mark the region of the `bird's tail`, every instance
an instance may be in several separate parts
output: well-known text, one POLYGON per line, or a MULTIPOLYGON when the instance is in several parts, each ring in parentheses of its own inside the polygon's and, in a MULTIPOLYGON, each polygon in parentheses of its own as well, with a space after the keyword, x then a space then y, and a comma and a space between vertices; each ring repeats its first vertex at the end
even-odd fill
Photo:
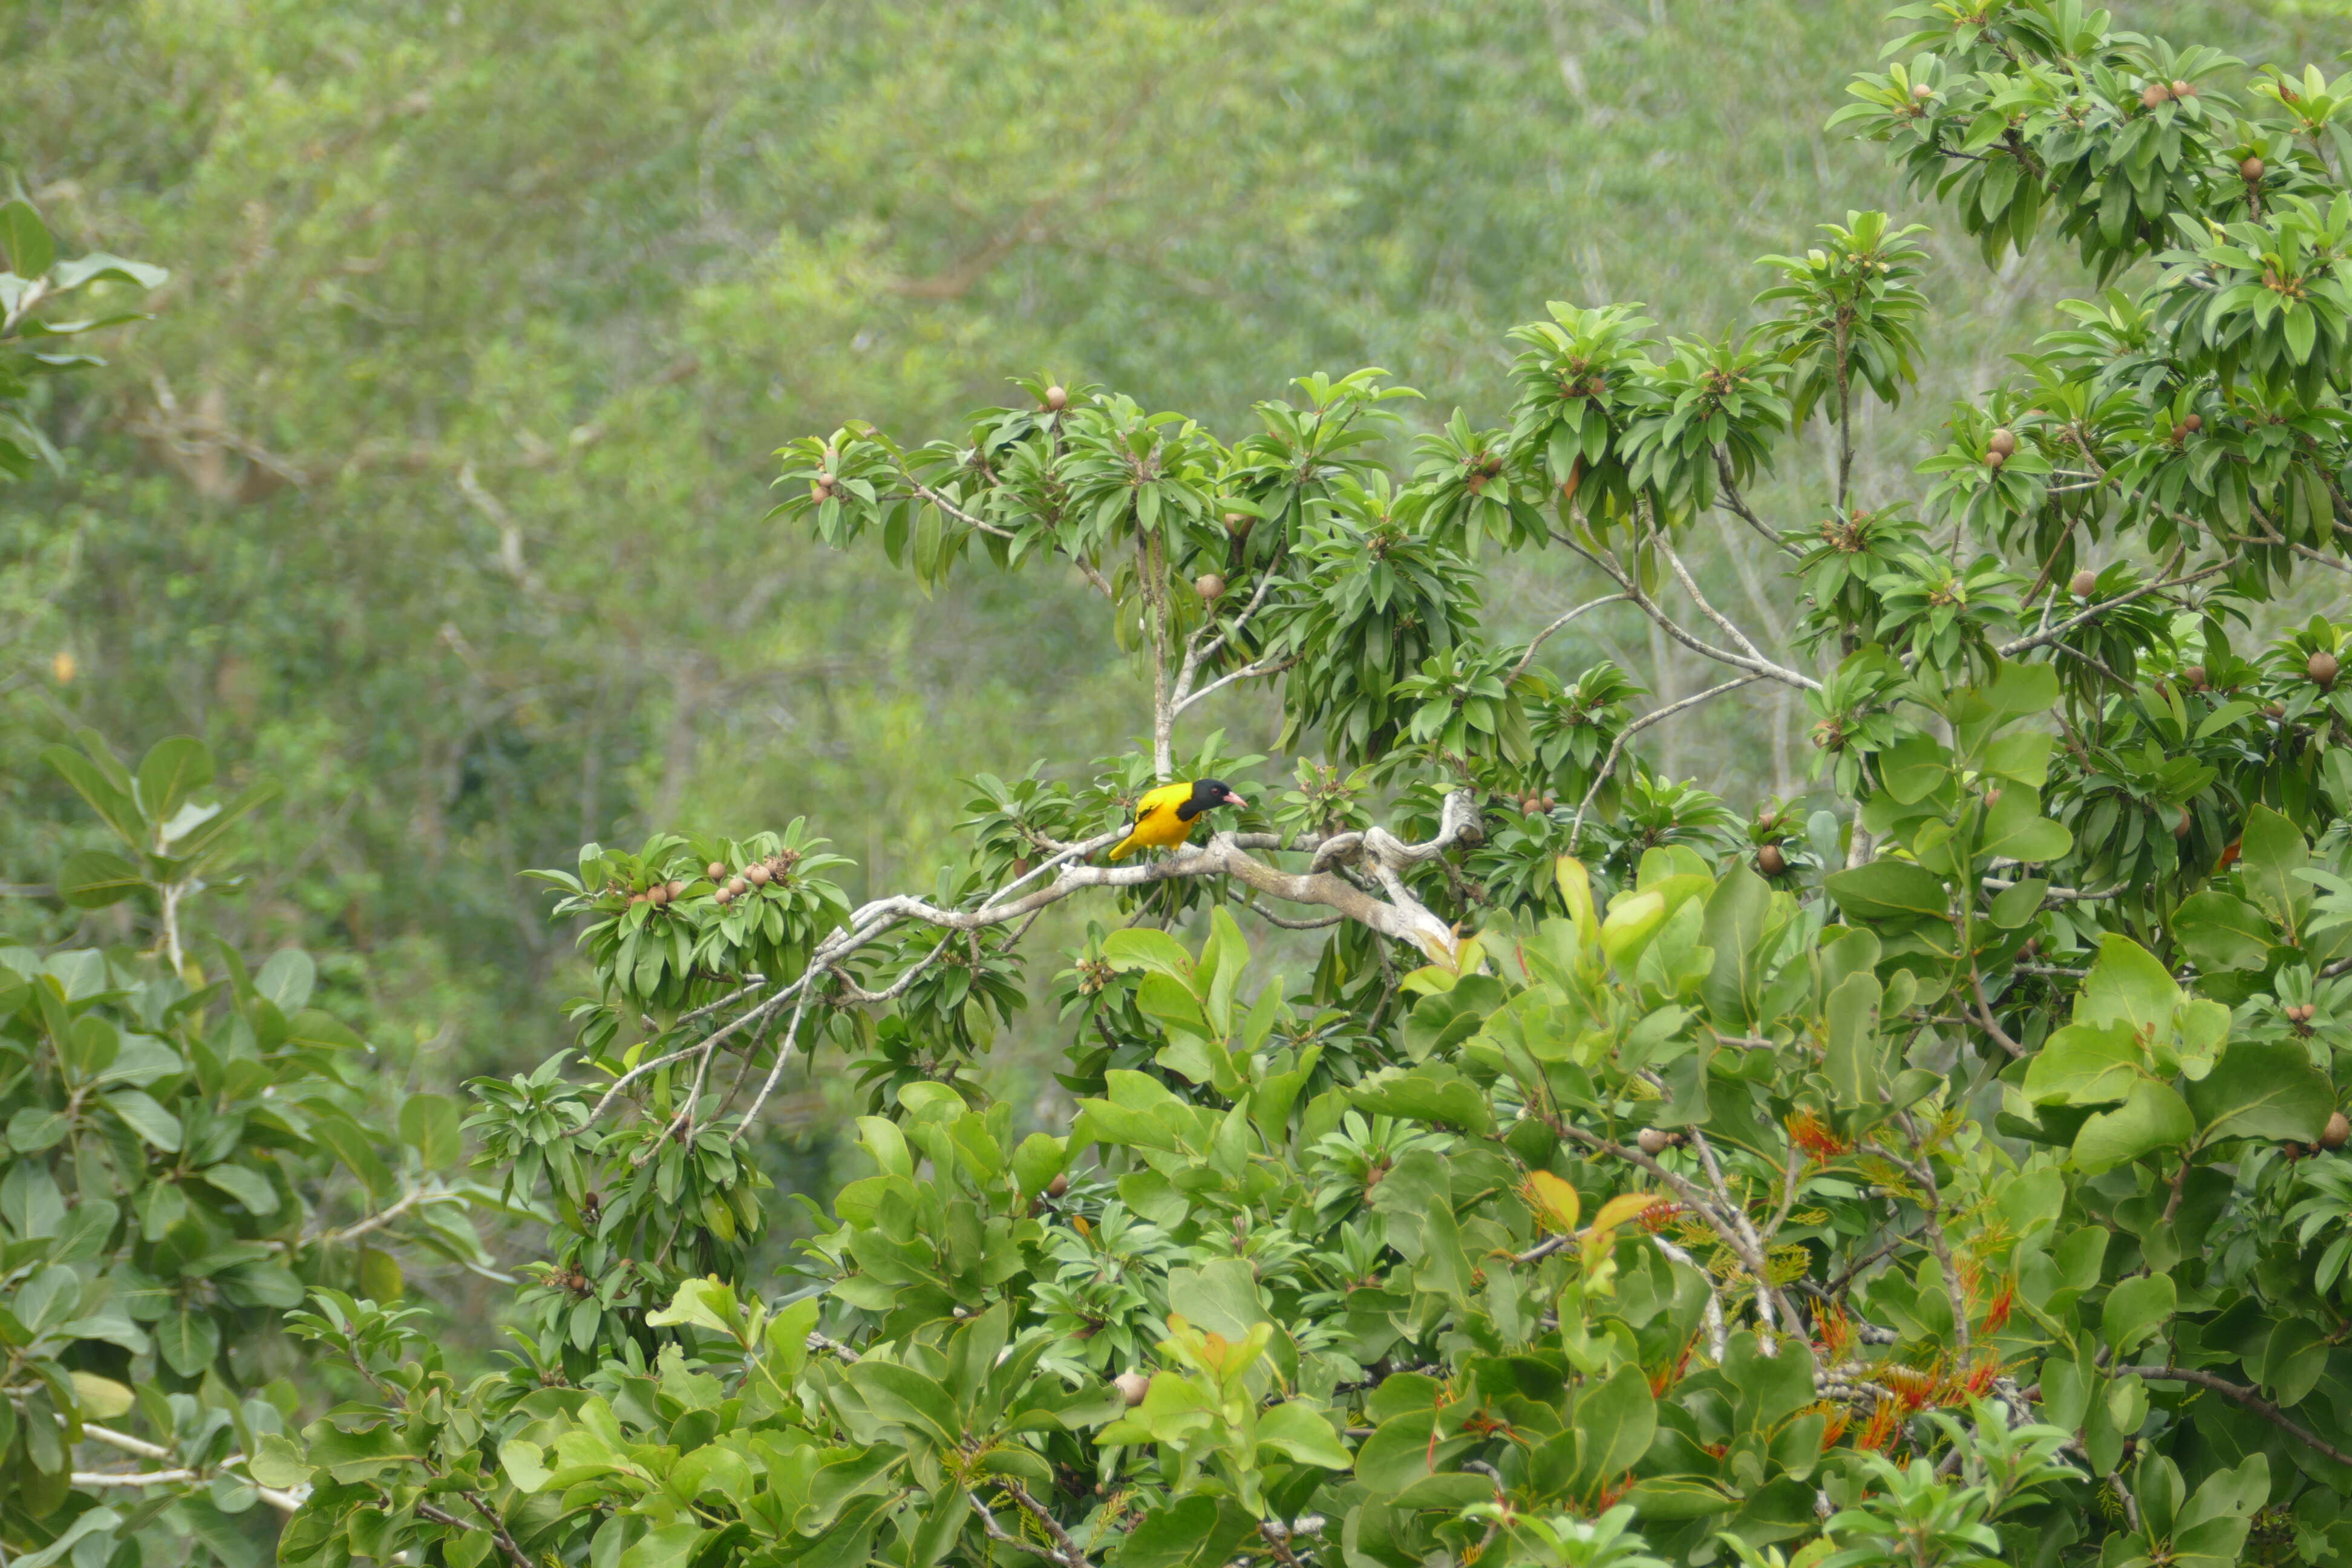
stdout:
POLYGON ((1136 847, 1138 840, 1135 833, 1131 831, 1127 837, 1108 850, 1107 858, 1115 861, 1121 859, 1136 847))

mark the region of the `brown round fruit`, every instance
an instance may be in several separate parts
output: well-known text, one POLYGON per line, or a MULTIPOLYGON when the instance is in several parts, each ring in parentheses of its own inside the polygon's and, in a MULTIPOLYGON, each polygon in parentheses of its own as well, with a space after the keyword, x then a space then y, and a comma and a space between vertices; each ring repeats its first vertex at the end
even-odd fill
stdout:
POLYGON ((727 868, 722 863, 715 861, 706 866, 706 873, 709 879, 716 884, 727 876, 727 868))
POLYGON ((2343 1148, 2347 1142, 2352 1142, 2352 1121, 2341 1110, 2333 1112, 2319 1140, 2321 1147, 2332 1151, 2343 1148))
POLYGON ((754 887, 764 887, 771 879, 772 874, 766 866, 760 864, 755 864, 746 868, 743 879, 754 887))
POLYGON ((1045 402, 1047 409, 1056 413, 1066 410, 1068 405, 1068 395, 1065 387, 1055 384, 1047 386, 1045 395, 1045 402))
POLYGON ((1998 469, 2002 467, 2006 459, 2005 455, 1999 451, 1995 450, 1988 452, 1984 459, 1984 464, 1988 468, 1998 469))
POLYGON ((730 879, 726 886, 726 889, 731 897, 740 897, 749 890, 750 884, 745 877, 738 876, 730 879))
POLYGON ((1222 574, 1213 572, 1203 574, 1195 579, 1193 586, 1197 595, 1204 601, 1213 601, 1223 595, 1227 586, 1226 580, 1222 574))
POLYGON ((1068 1180, 1066 1173, 1057 1173, 1049 1182, 1045 1189, 1046 1195, 1055 1198, 1062 1197, 1068 1189, 1068 1180))
POLYGON ((2153 110, 2172 100, 2172 94, 2163 83, 2150 82, 2145 88, 2140 96, 2145 108, 2153 110))
POLYGON ((2196 91, 2194 87, 2184 80, 2176 79, 2169 83, 2169 89, 2174 99, 2182 99, 2194 96, 2196 91))
POLYGON ((2242 162, 2239 171, 2243 180, 2250 184, 2259 183, 2263 177, 2265 167, 2262 158, 2251 156, 2242 162))
POLYGON ((2267 717, 2274 721, 2283 720, 2286 714, 2284 704, 2273 701, 2265 705, 2264 710, 2267 717))
POLYGON ((1121 1374, 1113 1382, 1127 1406, 1133 1407, 1140 1405, 1148 1394, 1150 1381, 1147 1375, 1138 1371, 1121 1374))
POLYGON ((2185 805, 2179 808, 2173 833, 2176 839, 2187 839, 2193 828, 2193 817, 2189 808, 2185 805))
POLYGON ((1638 1132, 1636 1142, 1643 1152, 1654 1157, 1674 1145, 1674 1135, 1660 1128, 1644 1128, 1638 1132))
POLYGON ((2013 431, 2006 427, 1997 427, 1991 433, 1988 440, 1988 450, 2000 454, 2005 458, 2014 454, 2019 444, 2013 431))
POLYGON ((670 900, 671 895, 667 883, 656 885, 646 891, 646 900, 656 907, 667 905, 670 900))
POLYGON ((1924 102, 1935 96, 1933 88, 1925 83, 1914 84, 1911 89, 1911 96, 1916 101, 1924 102))
POLYGON ((2201 691, 2207 689, 2209 684, 2208 671, 2202 665, 2192 664, 2182 670, 2182 679, 2193 689, 2201 691))
POLYGON ((667 885, 668 897, 673 902, 682 897, 689 885, 685 879, 674 879, 667 885))
POLYGON ((1768 877, 1780 874, 1786 870, 1788 863, 1785 855, 1778 844, 1768 843, 1759 847, 1756 861, 1758 870, 1768 877))
POLYGON ((2311 655, 2306 664, 2306 673, 2311 680, 2324 689, 2332 687, 2339 672, 2340 665, 2336 654, 2322 649, 2311 655))
POLYGON ((2086 568, 2074 574, 2070 583, 2070 591, 2074 597, 2088 599, 2096 588, 2096 574, 2086 568))
POLYGON ((2192 412, 2185 416, 2179 424, 2184 431, 2193 434, 2200 430, 2204 422, 2200 415, 2192 412))
POLYGON ((732 901, 733 896, 727 888, 722 886, 714 893, 714 900, 718 905, 724 907, 732 901))

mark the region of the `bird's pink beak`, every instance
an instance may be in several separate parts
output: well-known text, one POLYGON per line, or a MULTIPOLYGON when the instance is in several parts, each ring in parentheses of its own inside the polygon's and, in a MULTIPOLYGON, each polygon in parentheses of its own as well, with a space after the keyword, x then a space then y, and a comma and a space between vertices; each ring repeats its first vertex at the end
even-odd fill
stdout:
POLYGON ((1224 804, 1239 808, 1246 808, 1249 803, 1244 798, 1228 789, 1224 795, 1224 804))

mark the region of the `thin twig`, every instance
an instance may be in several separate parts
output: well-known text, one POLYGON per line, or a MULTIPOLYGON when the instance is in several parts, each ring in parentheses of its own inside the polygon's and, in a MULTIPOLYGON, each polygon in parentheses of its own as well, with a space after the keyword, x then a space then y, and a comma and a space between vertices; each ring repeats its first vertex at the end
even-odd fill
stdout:
POLYGON ((2267 1422, 2337 1463, 2352 1466, 2352 1455, 2335 1447, 2290 1417, 2281 1407, 2253 1391, 2199 1369, 2169 1366, 2118 1366, 2103 1369, 2111 1378, 2134 1373, 2147 1380, 2178 1382, 2207 1389, 2254 1413, 2267 1422))
POLYGON ((1590 611, 1614 603, 1627 601, 1628 596, 1622 592, 1590 600, 1569 610, 1538 632, 1507 677, 1504 684, 1507 686, 1517 681, 1528 668, 1544 642, 1570 624, 1590 611))
POLYGON ((1570 848, 1572 853, 1580 841, 1581 829, 1590 807, 1622 757, 1626 743, 1633 735, 1682 711, 1765 677, 1751 672, 1650 711, 1631 722, 1617 737, 1578 808, 1570 835, 1570 848))

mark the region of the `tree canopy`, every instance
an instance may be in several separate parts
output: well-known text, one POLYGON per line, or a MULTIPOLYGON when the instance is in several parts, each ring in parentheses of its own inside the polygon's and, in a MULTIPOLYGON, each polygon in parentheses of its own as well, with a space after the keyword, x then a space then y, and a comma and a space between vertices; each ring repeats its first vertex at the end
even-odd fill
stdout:
MULTIPOLYGON (((279 1560, 689 1565, 1412 1568, 1416 1564, 2327 1563, 2352 1554, 2352 1364, 2341 1348, 2352 1200, 2339 1074, 2352 1042, 2352 703, 2333 602, 2352 563, 2348 111, 2352 83, 2172 44, 2062 0, 1920 5, 1832 126, 1880 150, 1991 267, 2061 249, 2094 277, 1948 416, 1912 472, 1873 449, 1874 417, 1927 384, 1937 300, 1928 231, 1878 210, 1845 210, 1765 271, 1745 321, 1674 329, 1633 302, 1560 303, 1506 337, 1507 422, 1404 417, 1422 397, 1382 369, 1304 374, 1243 418, 1043 371, 928 443, 856 419, 782 447, 773 537, 882 560, 944 605, 1028 579, 1078 595, 1097 633, 1083 668, 1131 660, 1150 692, 1139 752, 971 780, 959 855, 854 889, 856 811, 717 833, 680 823, 538 874, 592 976, 563 1051, 472 1086, 481 1190, 453 1181, 454 1118, 430 1107, 372 1142, 352 1114, 347 1038, 306 1019, 299 961, 193 987, 174 921, 211 835, 209 755, 172 740, 129 772, 95 740, 51 763, 123 843, 67 863, 59 891, 152 913, 154 953, 24 954, 0 1000, 7 1129, 9 1550, 35 1568, 152 1550, 153 1518, 104 1502, 108 1487, 286 1510, 279 1560), (422 1311, 318 1241, 471 1206, 544 1220, 500 1367, 467 1376, 422 1311), (1662 738, 1759 688, 1802 705, 1814 784, 1747 812, 1652 761, 1662 738), (814 1201, 780 1272, 761 1116, 788 1079, 845 1071, 862 1101, 859 1176, 814 1201), (979 1068, 1037 981, 1057 1017, 1069 1119, 1032 1131, 979 1068), (1254 803, 1154 858, 1105 863, 1146 788, 1213 775, 1254 803), (1558 667, 1571 631, 1612 618, 1716 672, 1686 691, 1625 660, 1558 667), (236 1344, 284 1331, 341 1402, 244 1400, 236 1344), (168 1475, 73 1470, 69 1445, 137 1405, 168 1475), (1502 634, 1486 600, 1533 561, 1561 591, 1532 636, 1502 634), (1260 690, 1282 718, 1260 755, 1202 704, 1260 690), (338 1162, 367 1200, 322 1237, 299 1214, 338 1202, 338 1162), (1083 942, 1040 952, 1041 921, 1076 910, 1083 942)), ((472 1261, 454 1222, 404 1243, 472 1261)))

